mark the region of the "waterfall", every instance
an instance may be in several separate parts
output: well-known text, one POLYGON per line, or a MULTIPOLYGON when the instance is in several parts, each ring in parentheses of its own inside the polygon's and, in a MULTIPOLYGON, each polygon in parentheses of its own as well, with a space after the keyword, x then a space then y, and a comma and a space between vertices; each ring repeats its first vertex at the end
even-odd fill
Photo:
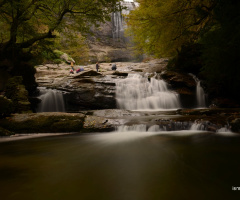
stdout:
POLYGON ((43 88, 39 88, 40 92, 40 96, 37 98, 41 99, 41 103, 39 105, 37 109, 37 112, 65 112, 65 106, 62 92, 57 90, 43 88))
POLYGON ((118 38, 122 38, 123 36, 124 29, 123 24, 123 17, 121 12, 114 12, 116 13, 112 13, 113 30, 113 37, 114 39, 118 38))
POLYGON ((112 13, 112 20, 111 18, 113 28, 112 31, 113 35, 113 39, 117 39, 119 38, 123 39, 124 37, 124 29, 126 28, 126 24, 123 15, 128 15, 130 11, 135 9, 138 5, 138 3, 136 2, 130 2, 124 1, 120 3, 122 4, 121 5, 126 8, 124 9, 120 12, 116 12, 112 13))
POLYGON ((197 103, 197 107, 202 108, 206 107, 205 93, 202 87, 201 86, 201 82, 195 75, 191 74, 190 74, 194 79, 196 83, 196 95, 197 103))
POLYGON ((168 89, 166 82, 162 80, 158 80, 154 78, 149 79, 138 74, 129 74, 127 78, 122 80, 117 80, 116 85, 116 97, 119 109, 138 110, 146 110, 169 109, 175 109, 180 108, 180 103, 178 94, 168 89))

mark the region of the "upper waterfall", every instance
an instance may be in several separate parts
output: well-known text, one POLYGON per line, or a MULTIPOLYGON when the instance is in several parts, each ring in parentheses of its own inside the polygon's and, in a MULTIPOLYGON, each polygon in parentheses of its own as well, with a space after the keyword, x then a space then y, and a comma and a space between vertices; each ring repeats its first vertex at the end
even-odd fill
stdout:
POLYGON ((180 103, 178 94, 168 89, 167 83, 165 81, 154 78, 149 79, 138 74, 129 74, 127 78, 122 80, 118 80, 116 84, 116 95, 118 107, 122 109, 135 110, 147 110, 168 109, 175 109, 180 108, 180 103))
POLYGON ((65 107, 64 102, 63 95, 61 91, 58 91, 53 89, 39 88, 40 92, 40 93, 39 99, 41 99, 41 103, 38 105, 37 112, 65 112, 65 107))
POLYGON ((123 15, 125 15, 129 14, 130 11, 135 9, 138 5, 138 3, 136 2, 123 1, 122 3, 121 1, 122 6, 123 6, 127 9, 124 9, 120 12, 116 12, 112 13, 112 23, 113 29, 112 27, 113 38, 115 39, 120 38, 124 38, 124 30, 126 27, 126 23, 125 23, 123 15))

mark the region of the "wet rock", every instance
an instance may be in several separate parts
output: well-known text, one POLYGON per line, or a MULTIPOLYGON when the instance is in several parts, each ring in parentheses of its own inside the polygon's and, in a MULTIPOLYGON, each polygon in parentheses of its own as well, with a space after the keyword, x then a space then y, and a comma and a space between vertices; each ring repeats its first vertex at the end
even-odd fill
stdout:
POLYGON ((240 133, 240 118, 238 118, 234 119, 232 122, 231 120, 230 126, 231 124, 231 129, 233 132, 240 133))
POLYGON ((110 122, 112 121, 108 119, 103 117, 93 116, 86 116, 83 127, 84 129, 84 131, 91 132, 102 132, 111 131, 115 130, 115 126, 110 122))
POLYGON ((180 96, 182 107, 188 108, 192 108, 196 107, 197 102, 196 101, 196 92, 195 94, 196 87, 196 83, 194 79, 188 74, 181 73, 177 72, 169 71, 163 71, 165 72, 161 73, 161 78, 162 78, 168 83, 171 85, 172 89, 176 91, 180 96))
POLYGON ((186 88, 192 91, 193 92, 195 90, 196 84, 195 80, 188 74, 181 73, 170 71, 164 71, 161 75, 162 78, 168 82, 168 83, 172 85, 172 87, 178 89, 182 88, 186 88))
POLYGON ((88 70, 90 71, 83 71, 78 74, 75 76, 74 75, 75 80, 77 78, 89 76, 102 76, 102 74, 97 72, 93 70, 88 70))
POLYGON ((128 73, 116 71, 112 73, 112 75, 123 76, 125 77, 128 76, 128 73))

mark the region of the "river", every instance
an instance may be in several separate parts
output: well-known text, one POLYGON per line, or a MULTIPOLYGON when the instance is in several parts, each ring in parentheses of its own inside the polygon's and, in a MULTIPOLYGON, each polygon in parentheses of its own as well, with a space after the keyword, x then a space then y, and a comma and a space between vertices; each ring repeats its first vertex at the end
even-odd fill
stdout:
POLYGON ((157 132, 153 133, 145 132, 138 133, 134 132, 95 133, 79 135, 67 135, 27 139, 0 143, 0 186, 1 200, 12 200, 16 199, 33 200, 57 200, 66 199, 71 200, 75 199, 88 200, 156 200, 193 199, 197 200, 232 199, 240 195, 240 191, 234 191, 233 187, 240 187, 240 163, 239 159, 240 149, 240 137, 232 135, 228 136, 212 133, 196 131, 175 131, 170 132, 157 132))

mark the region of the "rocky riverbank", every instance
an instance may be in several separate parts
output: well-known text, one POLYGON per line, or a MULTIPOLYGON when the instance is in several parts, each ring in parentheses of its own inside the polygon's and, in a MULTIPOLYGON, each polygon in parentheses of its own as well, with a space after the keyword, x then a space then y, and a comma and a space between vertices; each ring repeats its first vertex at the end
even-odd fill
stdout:
MULTIPOLYGON (((133 126, 143 125, 150 130, 154 129, 166 131, 183 130, 188 130, 192 128, 202 130, 216 132, 220 130, 229 131, 240 132, 240 109, 224 109, 215 107, 202 109, 192 109, 194 102, 195 96, 196 83, 191 75, 172 72, 166 70, 168 59, 160 59, 142 63, 133 63, 129 62, 121 63, 117 63, 117 71, 111 71, 111 63, 100 63, 100 72, 96 72, 95 65, 91 65, 83 66, 84 70, 79 73, 70 74, 70 65, 60 64, 62 65, 45 65, 37 66, 36 80, 40 87, 55 89, 63 93, 66 108, 65 112, 50 112, 38 113, 14 114, 8 117, 0 119, 0 135, 8 135, 25 133, 66 133, 75 132, 79 133, 88 132, 103 132, 115 130, 122 126, 132 127, 133 126), (150 77, 155 76, 165 80, 173 90, 177 91, 185 104, 182 109, 177 109, 170 111, 132 111, 117 109, 116 94, 116 80, 121 79, 125 79, 127 75, 135 73, 146 74, 150 77)), ((76 71, 81 66, 75 66, 76 71)))
POLYGON ((150 129, 150 127, 158 127, 160 131, 166 131, 189 130, 191 129, 196 130, 202 130, 214 132, 221 130, 225 132, 228 131, 240 132, 240 109, 182 109, 170 111, 151 111, 146 112, 121 110, 117 109, 109 109, 107 110, 99 110, 85 111, 78 113, 39 113, 15 114, 9 117, 0 120, 1 127, 0 131, 0 135, 4 136, 17 134, 36 133, 69 133, 74 132, 78 133, 97 132, 107 132, 116 130, 122 126, 129 126, 127 127, 142 125, 146 126, 146 129, 150 129))

